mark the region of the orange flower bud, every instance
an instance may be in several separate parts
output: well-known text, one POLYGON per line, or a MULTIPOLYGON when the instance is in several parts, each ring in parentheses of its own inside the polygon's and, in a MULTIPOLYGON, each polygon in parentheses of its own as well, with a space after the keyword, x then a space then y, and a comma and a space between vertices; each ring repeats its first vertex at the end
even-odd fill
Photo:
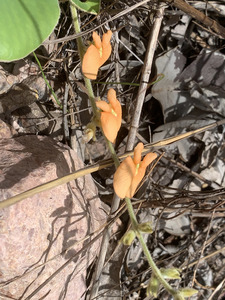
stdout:
POLYGON ((109 89, 107 96, 109 103, 108 103, 104 101, 98 101, 96 102, 96 106, 102 110, 100 119, 103 132, 107 139, 113 143, 114 143, 117 136, 117 134, 121 126, 122 118, 122 110, 120 102, 118 101, 116 97, 116 93, 114 89, 109 89))
POLYGON ((186 287, 187 288, 182 288, 178 290, 180 295, 184 297, 184 298, 193 296, 194 295, 198 293, 199 292, 195 289, 186 287))
POLYGON ((115 192, 121 199, 126 198, 124 197, 132 198, 135 193, 137 188, 144 176, 146 171, 147 166, 154 160, 158 157, 156 153, 148 153, 144 158, 141 163, 141 153, 144 147, 143 143, 139 143, 134 150, 134 155, 133 160, 131 157, 127 157, 120 165, 116 171, 114 175, 114 179, 113 184, 115 192))
POLYGON ((110 40, 112 35, 112 31, 110 29, 108 32, 103 34, 102 42, 99 36, 96 32, 93 32, 93 38, 94 44, 90 45, 87 50, 83 58, 82 65, 82 71, 84 75, 88 78, 93 80, 96 79, 99 68, 104 64, 109 57, 111 53, 112 48, 111 47, 110 40))

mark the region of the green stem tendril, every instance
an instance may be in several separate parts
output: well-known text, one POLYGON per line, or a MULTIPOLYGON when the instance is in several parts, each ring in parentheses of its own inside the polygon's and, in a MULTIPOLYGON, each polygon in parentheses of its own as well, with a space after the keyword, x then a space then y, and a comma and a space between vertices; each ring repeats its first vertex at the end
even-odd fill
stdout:
POLYGON ((111 153, 111 155, 112 157, 116 168, 118 168, 120 164, 119 160, 114 148, 113 144, 106 138, 106 142, 111 153))
POLYGON ((137 238, 138 238, 144 253, 147 259, 149 264, 152 269, 152 271, 159 281, 164 287, 172 296, 176 296, 176 299, 178 300, 183 298, 179 298, 179 295, 177 291, 173 289, 169 283, 164 279, 160 271, 154 262, 152 258, 148 248, 145 242, 141 233, 138 228, 138 224, 133 208, 132 204, 130 199, 126 197, 125 199, 127 207, 131 222, 133 230, 135 231, 137 238))
POLYGON ((56 95, 53 90, 47 79, 45 75, 42 67, 40 62, 35 53, 34 51, 33 54, 42 74, 42 76, 45 82, 52 94, 56 102, 62 110, 62 106, 56 95))
MULTIPOLYGON (((167 291, 172 295, 178 300, 183 298, 179 298, 178 292, 172 288, 168 282, 163 278, 160 271, 154 262, 143 238, 141 233, 138 228, 138 224, 133 208, 130 198, 125 198, 126 203, 129 215, 131 220, 132 226, 139 240, 144 253, 146 256, 150 266, 154 274, 167 291)), ((95 99, 90 79, 84 77, 85 84, 87 89, 93 111, 94 117, 99 121, 99 113, 95 101, 95 99)), ((70 0, 70 7, 73 20, 74 27, 76 33, 80 33, 80 27, 78 19, 77 10, 70 0)), ((112 143, 106 139, 107 144, 110 151, 115 165, 117 169, 120 163, 112 143)), ((78 49, 81 61, 85 52, 83 42, 81 37, 78 37, 77 40, 78 49)))
MULTIPOLYGON (((95 98, 92 87, 91 80, 85 77, 84 76, 85 85, 88 91, 89 98, 91 102, 91 104, 93 111, 93 115, 94 113, 93 119, 96 119, 97 123, 99 123, 98 121, 100 118, 100 114, 98 110, 96 105, 95 98)), ((70 5, 71 13, 76 34, 81 32, 79 23, 78 18, 76 7, 70 1, 70 5)), ((117 156, 114 148, 111 142, 106 139, 107 144, 110 151, 115 164, 116 168, 120 165, 119 160, 117 156)), ((85 48, 83 44, 83 41, 81 37, 78 37, 77 40, 78 49, 81 60, 82 60, 85 52, 85 48)))
MULTIPOLYGON (((112 84, 118 84, 122 85, 135 86, 140 86, 140 83, 124 82, 108 82, 94 81, 95 84, 105 84, 103 85, 112 84)), ((153 85, 158 82, 164 78, 164 74, 160 74, 156 75, 154 79, 149 83, 147 87, 149 87, 153 85)))

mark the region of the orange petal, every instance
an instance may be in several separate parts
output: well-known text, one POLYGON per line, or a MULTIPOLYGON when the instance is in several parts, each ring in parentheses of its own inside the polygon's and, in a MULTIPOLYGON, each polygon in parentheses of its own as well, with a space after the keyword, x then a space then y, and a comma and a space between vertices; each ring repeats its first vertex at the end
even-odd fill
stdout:
POLYGON ((111 89, 108 90, 107 97, 109 101, 113 108, 114 108, 115 105, 118 101, 116 97, 116 92, 115 90, 111 88, 111 89))
POLYGON ((99 51, 94 45, 90 45, 85 54, 83 58, 82 65, 82 71, 84 75, 88 78, 93 80, 96 79, 99 67, 100 67, 100 55, 99 51))
MULTIPOLYGON (((133 178, 130 188, 128 192, 127 197, 132 198, 135 193, 138 186, 142 180, 145 174, 147 166, 155 159, 157 158, 157 154, 155 153, 148 153, 144 158, 140 165, 139 169, 138 167, 138 172, 133 178)), ((140 148, 141 150, 141 146, 139 146, 140 148)), ((140 142, 138 145, 141 144, 140 142)))
POLYGON ((118 116, 118 112, 117 114, 116 123, 117 134, 121 126, 122 118, 118 116))
POLYGON ((121 126, 122 120, 122 113, 121 104, 118 109, 117 107, 115 110, 115 111, 117 115, 116 120, 116 126, 118 132, 121 126))
POLYGON ((142 169, 143 168, 147 168, 147 167, 151 162, 157 158, 157 154, 155 153, 148 153, 144 158, 141 164, 142 169))
POLYGON ((135 147, 134 152, 134 159, 133 157, 134 162, 136 165, 140 163, 141 161, 141 153, 143 149, 144 148, 143 143, 137 143, 139 144, 135 147))
POLYGON ((110 43, 111 35, 112 37, 112 32, 109 30, 107 33, 103 34, 102 43, 102 55, 100 59, 100 66, 101 66, 107 61, 111 54, 112 48, 110 43))
POLYGON ((127 191, 129 190, 133 177, 135 173, 135 166, 131 157, 127 157, 120 165, 116 171, 114 175, 113 184, 114 190, 117 195, 122 199, 127 195, 127 191))
POLYGON ((122 120, 122 110, 121 105, 117 98, 116 97, 116 93, 114 89, 109 89, 107 96, 108 99, 112 107, 112 108, 115 112, 117 116, 116 119, 117 117, 117 132, 120 129, 122 120))
POLYGON ((105 112, 111 113, 111 108, 109 104, 107 102, 103 101, 97 101, 96 104, 96 106, 100 109, 105 112))
POLYGON ((127 195, 125 195, 129 198, 132 198, 134 195, 138 186, 143 178, 144 177, 146 168, 139 168, 138 171, 137 175, 134 176, 129 189, 127 192, 127 195))
POLYGON ((102 47, 107 47, 110 43, 110 42, 112 35, 112 31, 110 30, 108 30, 107 33, 104 33, 102 39, 102 47))
POLYGON ((101 124, 103 132, 106 137, 110 142, 114 143, 117 136, 118 131, 117 122, 117 118, 111 113, 106 112, 102 112, 101 115, 101 124))
POLYGON ((98 49, 102 48, 102 44, 100 36, 97 34, 98 33, 94 31, 92 35, 94 43, 94 44, 98 49))

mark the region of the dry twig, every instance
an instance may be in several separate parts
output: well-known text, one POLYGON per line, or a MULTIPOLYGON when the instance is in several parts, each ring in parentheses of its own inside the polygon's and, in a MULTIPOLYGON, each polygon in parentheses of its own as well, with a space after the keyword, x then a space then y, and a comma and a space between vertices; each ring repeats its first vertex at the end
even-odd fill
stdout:
POLYGON ((208 17, 203 13, 193 7, 184 1, 182 0, 166 0, 166 3, 174 6, 181 10, 195 19, 200 22, 207 27, 208 27, 212 30, 212 34, 213 32, 225 39, 225 28, 219 24, 214 20, 208 17))

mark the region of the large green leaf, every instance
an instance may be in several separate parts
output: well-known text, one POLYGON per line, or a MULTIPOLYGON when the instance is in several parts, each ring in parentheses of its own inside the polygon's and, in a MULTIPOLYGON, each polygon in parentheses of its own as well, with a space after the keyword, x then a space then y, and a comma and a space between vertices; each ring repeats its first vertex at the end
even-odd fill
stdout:
POLYGON ((58 2, 58 0, 0 0, 0 61, 4 61, 7 62, 20 59, 26 56, 34 50, 39 47, 42 42, 50 35, 57 23, 60 13, 58 2))
POLYGON ((79 0, 72 0, 74 4, 77 8, 81 10, 92 14, 96 14, 99 13, 100 10, 101 0, 87 0, 83 2, 79 0))

